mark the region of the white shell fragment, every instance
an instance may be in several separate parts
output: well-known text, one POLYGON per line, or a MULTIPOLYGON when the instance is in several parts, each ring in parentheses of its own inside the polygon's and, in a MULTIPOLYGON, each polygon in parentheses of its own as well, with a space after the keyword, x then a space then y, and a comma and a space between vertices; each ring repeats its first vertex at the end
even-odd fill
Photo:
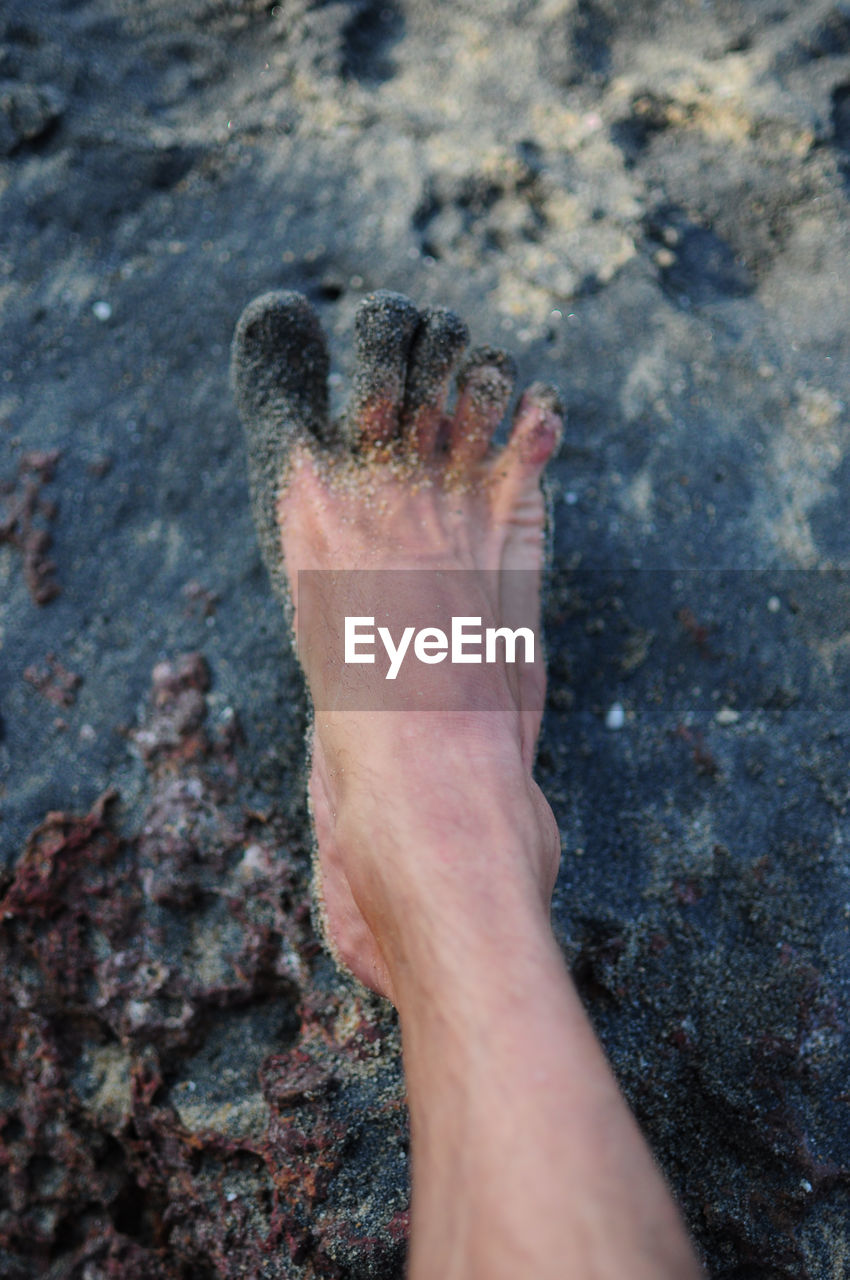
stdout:
POLYGON ((728 706, 723 706, 717 712, 715 716, 716 722, 721 725, 731 725, 737 723, 741 717, 741 713, 733 708, 728 706))
POLYGON ((605 724, 608 729, 614 731, 620 730, 624 727, 626 718, 624 708, 620 702, 615 702, 610 707, 605 717, 605 724))

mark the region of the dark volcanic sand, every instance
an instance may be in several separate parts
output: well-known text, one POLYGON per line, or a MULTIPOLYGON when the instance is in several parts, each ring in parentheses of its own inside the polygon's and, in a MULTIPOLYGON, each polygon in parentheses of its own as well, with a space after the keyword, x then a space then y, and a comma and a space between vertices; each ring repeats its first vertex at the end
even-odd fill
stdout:
POLYGON ((850 554, 847 358, 849 341, 850 8, 842 1, 666 3, 577 0, 435 2, 170 0, 147 3, 6 0, 0 19, 0 802, 3 862, 0 944, 0 1273, 5 1277, 358 1277, 399 1275, 406 1231, 406 1125, 394 1016, 338 975, 316 947, 308 920, 308 837, 302 793, 303 695, 251 528, 241 438, 225 377, 230 332, 245 301, 266 288, 299 288, 319 307, 339 373, 350 371, 349 327, 361 294, 382 286, 461 312, 475 341, 511 346, 523 375, 561 383, 570 419, 557 464, 555 560, 548 618, 552 681, 538 772, 562 825, 565 860, 556 898, 556 931, 625 1089, 677 1192, 713 1276, 741 1280, 843 1277, 850 1252, 849 936, 850 554))

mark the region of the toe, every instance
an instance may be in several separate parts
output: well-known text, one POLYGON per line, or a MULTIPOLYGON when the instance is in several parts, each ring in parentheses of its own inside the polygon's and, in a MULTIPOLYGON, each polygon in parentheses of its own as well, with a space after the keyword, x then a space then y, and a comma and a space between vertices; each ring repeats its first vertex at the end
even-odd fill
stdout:
POLYGON ((408 365, 405 395, 400 427, 412 453, 424 458, 433 452, 442 424, 452 371, 469 338, 467 326, 455 313, 448 309, 434 308, 425 311, 412 343, 408 365))
MULTIPOLYGON (((516 532, 523 531, 521 541, 536 544, 543 535, 544 521, 544 507, 540 479, 547 463, 559 444, 563 430, 561 400, 555 388, 539 383, 532 385, 523 395, 515 413, 511 432, 507 445, 489 462, 495 508, 503 519, 508 520, 516 532)), ((524 563, 527 547, 519 555, 524 563)), ((537 560, 536 551, 531 560, 537 560)))
POLYGON ((236 326, 231 353, 231 376, 241 417, 249 434, 261 431, 323 437, 327 429, 327 393, 328 353, 318 316, 304 296, 294 292, 273 292, 258 297, 245 308, 236 326))
POLYGON ((523 394, 515 414, 510 437, 502 455, 502 460, 508 467, 521 473, 539 475, 558 446, 563 430, 563 407, 559 393, 553 386, 536 382, 523 394))
POLYGON ((276 506, 278 493, 290 454, 297 442, 328 439, 327 392, 328 352, 317 315, 304 296, 290 291, 260 296, 247 306, 237 324, 231 351, 231 376, 238 408, 245 428, 252 510, 260 548, 274 588, 288 611, 289 605, 287 586, 281 562, 276 506))
POLYGON ((468 469, 486 455, 492 438, 502 419, 510 400, 516 376, 514 361, 506 351, 489 347, 480 347, 469 354, 458 376, 459 397, 450 432, 450 452, 452 469, 458 471, 468 469))
POLYGON ((366 298, 360 306, 355 321, 355 335, 357 366, 351 400, 345 418, 346 435, 353 447, 365 447, 389 442, 397 436, 404 392, 408 358, 413 337, 419 323, 419 312, 404 295, 379 290, 366 298))

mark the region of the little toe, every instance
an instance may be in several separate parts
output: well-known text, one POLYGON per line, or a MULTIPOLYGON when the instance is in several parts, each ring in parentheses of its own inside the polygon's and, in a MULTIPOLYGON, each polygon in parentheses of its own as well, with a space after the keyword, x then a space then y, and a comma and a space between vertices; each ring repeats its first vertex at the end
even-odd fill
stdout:
POLYGON ((440 432, 452 371, 469 338, 467 326, 455 312, 442 308, 430 308, 425 310, 411 346, 407 374, 405 395, 401 419, 401 430, 412 454, 425 458, 433 452, 440 432))
POLYGON ((378 291, 367 297, 360 306, 355 321, 355 339, 357 364, 351 400, 345 416, 345 431, 352 447, 366 448, 387 443, 397 437, 410 347, 419 322, 419 313, 413 304, 403 295, 386 291, 378 291))
POLYGON ((556 388, 548 384, 533 383, 523 395, 515 413, 510 437, 500 458, 509 468, 521 473, 539 475, 559 445, 563 429, 563 406, 560 395, 556 388))
POLYGON ((485 346, 476 349, 466 358, 458 376, 458 400, 450 430, 451 470, 458 472, 465 471, 483 458, 508 406, 516 377, 516 368, 512 357, 503 350, 485 346))
POLYGON ((236 326, 231 352, 231 377, 239 412, 245 429, 252 511, 260 548, 276 592, 288 610, 289 597, 281 560, 276 506, 288 459, 297 443, 328 440, 328 351, 317 314, 304 296, 293 292, 276 292, 260 296, 245 308, 236 326))

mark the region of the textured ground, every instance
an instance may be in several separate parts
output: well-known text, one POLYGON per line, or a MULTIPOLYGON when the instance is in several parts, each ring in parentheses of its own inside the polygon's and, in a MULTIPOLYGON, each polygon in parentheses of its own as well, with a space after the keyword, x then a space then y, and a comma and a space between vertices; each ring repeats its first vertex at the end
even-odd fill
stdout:
POLYGON ((387 286, 461 311, 478 341, 510 345, 526 376, 558 380, 570 409, 567 439, 555 467, 555 557, 547 619, 553 678, 538 771, 564 832, 555 927, 621 1080, 677 1191, 713 1275, 724 1280, 833 1280, 850 1267, 850 853, 850 569, 848 379, 850 336, 850 6, 821 0, 614 4, 613 0, 435 0, 54 2, 6 0, 0 21, 0 906, 0 1274, 11 1277, 388 1277, 400 1274, 406 1226, 406 1119, 393 1015, 334 974, 310 931, 302 767, 303 695, 252 536, 240 436, 225 379, 229 337, 243 303, 267 287, 301 288, 322 312, 343 388, 352 313, 364 291, 387 286))

